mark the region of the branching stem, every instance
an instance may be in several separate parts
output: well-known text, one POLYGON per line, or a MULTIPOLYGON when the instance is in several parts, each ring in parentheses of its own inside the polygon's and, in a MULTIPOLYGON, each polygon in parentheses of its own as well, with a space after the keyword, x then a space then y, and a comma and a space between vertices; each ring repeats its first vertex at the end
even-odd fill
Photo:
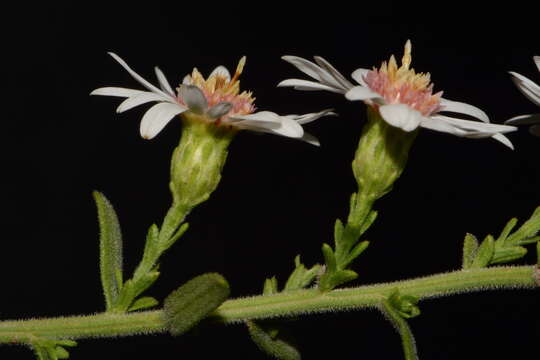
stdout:
MULTIPOLYGON (((242 322, 246 320, 296 316, 305 314, 347 310, 378 306, 384 298, 397 288, 403 293, 423 299, 446 296, 460 293, 512 288, 533 288, 538 287, 535 276, 536 266, 512 266, 456 271, 409 280, 334 290, 323 294, 316 288, 262 296, 257 296, 228 300, 210 315, 210 319, 224 323, 242 322)), ((59 339, 77 339, 95 337, 112 337, 167 332, 162 310, 119 314, 109 314, 105 313, 93 315, 9 321, 0 321, 0 344, 16 343, 25 344, 37 337, 45 337, 59 339)))

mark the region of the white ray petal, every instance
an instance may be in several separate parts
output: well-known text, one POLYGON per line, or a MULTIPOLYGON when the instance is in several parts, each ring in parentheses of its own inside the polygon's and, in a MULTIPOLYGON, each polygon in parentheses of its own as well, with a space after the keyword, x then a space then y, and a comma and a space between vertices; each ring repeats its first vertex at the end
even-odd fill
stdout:
POLYGON ((231 80, 231 76, 229 71, 228 70, 225 66, 220 65, 213 70, 209 76, 210 79, 210 77, 218 75, 223 76, 229 81, 231 80))
POLYGON ((314 58, 317 64, 327 71, 341 86, 343 90, 347 90, 353 87, 353 84, 349 81, 336 69, 327 61, 323 58, 319 56, 315 56, 314 58))
POLYGON ((262 122, 278 124, 280 123, 280 117, 275 113, 268 111, 262 111, 246 115, 238 115, 230 116, 229 119, 240 121, 249 121, 254 123, 257 122, 262 122))
POLYGON ((383 105, 379 107, 379 111, 384 120, 393 126, 400 128, 405 131, 408 132, 415 130, 425 118, 423 117, 421 113, 408 107, 407 105, 401 104, 392 104, 388 105, 383 105))
POLYGON ((505 136, 502 134, 498 133, 494 135, 493 134, 492 138, 500 142, 511 149, 514 150, 514 147, 510 140, 505 136))
POLYGON ((486 113, 482 110, 472 105, 465 103, 461 102, 453 101, 443 98, 440 99, 440 104, 442 107, 441 112, 450 112, 466 114, 474 117, 484 122, 489 123, 489 118, 486 113))
POLYGON ((199 114, 204 113, 208 107, 208 103, 206 98, 201 89, 194 85, 181 85, 179 91, 179 96, 188 107, 192 111, 199 114))
MULTIPOLYGON (((116 110, 118 114, 128 110, 140 105, 150 102, 155 101, 161 101, 170 102, 169 98, 163 96, 152 92, 144 92, 128 98, 121 103, 116 110)), ((177 105, 183 107, 179 104, 177 105)))
POLYGON ((461 119, 453 118, 441 115, 435 115, 430 118, 433 119, 440 120, 451 124, 461 129, 466 131, 468 135, 472 135, 480 137, 490 136, 499 133, 505 133, 515 131, 518 129, 514 126, 505 125, 501 124, 485 123, 480 122, 461 119), (483 136, 480 134, 484 134, 483 136))
POLYGON ((443 120, 432 117, 428 120, 424 121, 419 125, 424 128, 436 131, 450 134, 462 137, 466 135, 467 132, 454 125, 443 120))
POLYGON ((280 87, 293 87, 297 90, 310 91, 316 91, 321 90, 333 92, 338 93, 344 93, 341 89, 328 86, 320 83, 307 80, 295 79, 287 79, 280 82, 277 86, 280 87))
POLYGON ((514 72, 510 72, 513 81, 518 88, 527 98, 538 106, 540 106, 540 86, 539 86, 531 80, 519 74, 514 72))
POLYGON ((364 78, 370 70, 369 69, 359 68, 354 71, 351 76, 356 82, 363 86, 367 86, 366 82, 365 82, 364 78))
POLYGON ((316 146, 320 146, 320 142, 319 141, 316 137, 311 134, 307 133, 304 132, 304 134, 301 139, 301 140, 306 142, 312 145, 316 146))
POLYGON ((348 100, 352 101, 361 100, 366 100, 370 99, 381 98, 381 96, 367 87, 359 86, 355 86, 346 93, 345 96, 348 100))
POLYGON ((158 103, 150 108, 144 115, 141 121, 140 128, 140 133, 143 138, 150 139, 154 137, 171 121, 173 117, 187 110, 186 109, 177 104, 167 103, 158 103))
POLYGON ((540 124, 540 114, 526 114, 528 115, 523 115, 517 116, 505 121, 505 124, 517 125, 521 125, 540 124))
POLYGON ((320 67, 313 63, 305 59, 295 56, 282 56, 282 59, 290 63, 309 76, 319 81, 323 81, 320 75, 321 71, 320 67))
POLYGON ((172 97, 155 86, 150 83, 139 75, 129 67, 127 63, 121 58, 117 55, 115 53, 109 52, 108 54, 112 56, 132 77, 149 90, 158 94, 161 94, 168 97, 172 97))
POLYGON ((324 116, 337 116, 337 114, 333 112, 333 109, 326 109, 316 113, 311 113, 300 115, 285 115, 285 117, 289 118, 296 121, 297 123, 302 125, 316 120, 324 116))
POLYGON ((176 95, 174 91, 165 76, 163 72, 156 66, 154 69, 160 85, 161 89, 170 95, 170 96, 175 97, 176 95))
POLYGON ((533 59, 537 67, 538 71, 540 71, 540 56, 534 56, 533 59))
POLYGON ((113 96, 120 97, 129 97, 142 93, 146 91, 131 89, 116 87, 102 87, 104 88, 99 88, 92 91, 90 94, 91 95, 113 96))

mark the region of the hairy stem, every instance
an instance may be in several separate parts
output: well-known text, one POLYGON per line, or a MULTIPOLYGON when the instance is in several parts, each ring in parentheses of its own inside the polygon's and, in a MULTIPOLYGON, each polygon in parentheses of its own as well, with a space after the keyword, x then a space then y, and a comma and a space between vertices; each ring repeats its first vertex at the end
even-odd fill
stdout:
MULTIPOLYGON (((242 322, 246 320, 294 316, 311 313, 334 312, 353 308, 357 309, 376 306, 397 288, 401 293, 424 299, 445 296, 467 292, 493 290, 505 288, 531 288, 538 287, 535 277, 536 266, 515 266, 511 267, 496 267, 484 269, 464 270, 434 275, 416 279, 335 290, 323 294, 316 289, 309 289, 269 295, 235 299, 224 302, 209 318, 218 322, 229 323, 242 322)), ((123 314, 110 314, 104 313, 95 315, 8 321, 0 321, 0 343, 19 343, 26 344, 32 339, 39 337, 79 339, 93 337, 112 337, 163 332, 167 331, 163 312, 158 310, 123 314)))

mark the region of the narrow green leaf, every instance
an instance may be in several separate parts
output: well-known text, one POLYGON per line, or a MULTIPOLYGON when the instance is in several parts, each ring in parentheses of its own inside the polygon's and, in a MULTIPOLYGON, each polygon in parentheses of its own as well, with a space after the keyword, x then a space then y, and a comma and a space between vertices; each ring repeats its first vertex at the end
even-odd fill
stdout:
POLYGON ((169 239, 163 244, 161 248, 161 252, 163 252, 169 248, 187 231, 189 227, 189 223, 183 223, 179 228, 170 239, 169 239))
POLYGON ((468 269, 471 267, 475 257, 475 255, 479 245, 477 238, 473 234, 467 233, 465 236, 463 248, 463 254, 462 269, 468 269))
POLYGON ((494 239, 492 235, 488 235, 481 244, 478 249, 476 253, 475 258, 471 264, 470 268, 481 268, 485 267, 490 264, 493 256, 495 247, 495 243, 494 239))
POLYGON ((265 329, 253 321, 247 321, 246 323, 250 336, 259 349, 268 355, 280 360, 300 360, 301 356, 298 350, 292 345, 278 334, 273 336, 272 332, 265 329))
POLYGON ((166 323, 170 333, 175 336, 182 334, 194 326, 210 313, 216 309, 228 298, 230 291, 228 283, 220 274, 214 273, 208 273, 196 277, 190 280, 173 292, 165 299, 163 310, 166 323))
POLYGON ((501 233, 496 241, 498 243, 504 243, 506 240, 511 231, 515 226, 517 224, 518 220, 517 218, 511 218, 505 226, 501 233))
POLYGON ((143 297, 138 299, 129 307, 128 311, 134 311, 138 310, 145 309, 157 306, 159 303, 155 298, 151 297, 143 297))
POLYGON ((323 254, 325 261, 326 267, 326 271, 331 273, 335 271, 336 271, 336 259, 334 253, 332 249, 328 244, 324 243, 323 242, 322 249, 323 254))
POLYGON ((358 277, 358 275, 355 271, 349 270, 339 270, 334 273, 331 278, 332 288, 334 288, 347 282, 354 280, 358 277))
POLYGON ((267 278, 264 283, 263 291, 263 295, 270 295, 275 294, 279 292, 278 287, 278 282, 275 276, 271 277, 273 278, 267 278))
POLYGON ((371 210, 360 228, 358 236, 360 236, 367 231, 376 219, 378 214, 377 211, 371 210))
POLYGON ((540 206, 535 209, 530 219, 525 222, 516 232, 507 237, 506 243, 510 244, 519 242, 520 241, 525 240, 534 236, 540 231, 540 206))
POLYGON ((343 235, 343 231, 344 227, 342 222, 340 219, 336 219, 336 221, 334 227, 334 240, 336 244, 339 244, 341 241, 343 235))
POLYGON ((399 311, 393 307, 392 303, 386 298, 382 303, 382 311, 383 313, 396 329, 401 337, 403 353, 406 360, 418 360, 417 350, 413 334, 405 319, 401 316, 399 311))
POLYGON ((97 206, 100 231, 100 266, 101 280, 106 303, 106 309, 110 311, 118 297, 123 283, 122 268, 122 240, 121 231, 118 219, 113 207, 104 195, 94 190, 93 195, 97 206))
POLYGON ((498 248, 496 245, 494 254, 492 259, 490 263, 493 264, 510 262, 521 258, 526 255, 527 249, 523 247, 519 246, 506 247, 498 248))
POLYGON ((136 279, 137 280, 133 282, 133 289, 132 294, 133 298, 135 298, 146 290, 156 281, 160 274, 158 271, 154 270, 154 271, 149 272, 136 279))
POLYGON ((155 252, 159 250, 157 250, 157 243, 159 235, 159 227, 155 224, 153 224, 149 227, 146 238, 144 251, 143 256, 143 262, 145 262, 152 258, 155 258, 155 252))
POLYGON ((363 241, 359 243, 350 251, 350 252, 348 256, 342 263, 338 264, 339 269, 340 268, 345 268, 363 252, 369 245, 369 241, 363 241))
POLYGON ((301 263, 299 254, 295 259, 295 270, 291 274, 288 279, 286 283, 283 291, 289 291, 301 289, 307 286, 315 279, 318 274, 320 270, 321 266, 317 264, 312 267, 313 268, 308 269, 301 263))
POLYGON ((535 243, 539 241, 540 241, 540 236, 536 236, 529 238, 518 241, 517 244, 522 245, 526 245, 535 243))

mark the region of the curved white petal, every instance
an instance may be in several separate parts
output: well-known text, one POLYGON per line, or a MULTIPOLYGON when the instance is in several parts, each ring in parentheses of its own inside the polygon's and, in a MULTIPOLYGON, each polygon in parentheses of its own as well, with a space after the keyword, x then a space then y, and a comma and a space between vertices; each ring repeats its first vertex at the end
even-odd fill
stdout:
POLYGON ((511 149, 514 150, 514 147, 510 140, 505 136, 502 134, 498 133, 490 137, 500 142, 511 149))
POLYGON ((540 71, 540 56, 533 56, 533 60, 535 63, 537 67, 538 71, 540 71))
POLYGON ((147 81, 130 68, 124 60, 114 53, 110 52, 107 53, 112 56, 132 77, 149 90, 158 94, 161 94, 168 97, 172 97, 147 81))
POLYGON ((420 126, 424 128, 436 131, 450 134, 462 137, 466 135, 466 131, 459 128, 452 124, 447 122, 440 119, 435 118, 431 117, 433 118, 429 118, 429 121, 423 121, 420 126))
POLYGON ((435 115, 430 118, 433 120, 437 120, 446 122, 453 125, 466 132, 465 137, 488 137, 493 135, 497 133, 504 133, 516 131, 518 127, 500 124, 485 123, 474 121, 453 118, 441 115, 435 115))
POLYGON ((383 105, 379 107, 379 111, 384 120, 393 126, 400 128, 405 131, 408 132, 415 130, 425 119, 430 120, 423 117, 421 113, 408 107, 407 105, 401 104, 391 104, 389 105, 383 105))
POLYGON ((218 75, 223 76, 229 81, 231 80, 231 76, 230 73, 227 68, 221 65, 220 65, 213 70, 209 76, 210 79, 210 77, 218 75))
POLYGON ((348 100, 352 101, 361 100, 366 100, 370 99, 381 98, 381 96, 367 87, 359 86, 355 86, 346 93, 345 96, 348 100))
POLYGON ((276 87, 293 87, 297 90, 310 91, 317 91, 321 90, 333 92, 338 93, 344 93, 341 89, 333 87, 319 83, 307 80, 295 79, 287 79, 280 82, 276 87))
POLYGON ((174 91, 165 76, 163 72, 156 66, 154 69, 160 85, 161 89, 170 95, 170 96, 175 97, 176 95, 174 91))
POLYGON ((141 121, 140 128, 140 133, 143 138, 150 139, 156 136, 169 122, 175 116, 187 110, 186 109, 177 104, 167 103, 158 103, 150 108, 144 115, 141 121))
POLYGON ((338 82, 341 86, 343 90, 347 90, 353 87, 353 84, 349 81, 336 69, 326 60, 323 58, 319 56, 315 56, 314 58, 317 64, 323 68, 331 75, 333 79, 338 82))
POLYGON ((304 134, 301 139, 301 140, 306 142, 312 145, 316 146, 320 146, 320 142, 319 141, 316 137, 311 134, 307 133, 304 132, 304 134))
POLYGON ((453 101, 447 99, 441 98, 440 100, 440 104, 443 108, 439 112, 450 112, 466 114, 474 117, 484 122, 489 123, 489 118, 485 112, 478 108, 472 105, 461 102, 453 101))
POLYGON ((118 114, 137 106, 150 102, 155 101, 164 101, 169 102, 169 99, 158 94, 151 92, 143 92, 128 98, 121 103, 116 110, 118 114))
POLYGON ((179 96, 188 107, 192 111, 199 114, 204 113, 208 107, 208 103, 206 98, 201 89, 194 85, 185 85, 181 84, 179 91, 179 96))
POLYGON ((280 116, 275 113, 267 111, 259 112, 247 115, 242 115, 231 117, 236 120, 240 119, 241 121, 234 122, 234 126, 239 128, 262 132, 268 132, 278 134, 284 136, 296 138, 300 138, 304 135, 303 128, 297 122, 284 116, 280 116))
POLYGON ((91 95, 114 96, 119 97, 129 97, 134 96, 141 93, 143 93, 146 91, 131 89, 115 87, 102 87, 104 88, 99 88, 92 91, 90 94, 91 95))
POLYGON ((333 112, 333 109, 326 109, 316 113, 311 113, 300 115, 287 115, 283 116, 286 117, 296 121, 297 123, 302 125, 316 120, 324 116, 337 116, 337 114, 333 112))
POLYGON ((369 69, 359 68, 360 69, 356 69, 351 75, 352 78, 358 83, 363 86, 367 86, 366 82, 365 82, 364 78, 370 70, 369 69))
POLYGON ((522 75, 514 72, 509 72, 513 76, 512 80, 518 88, 527 98, 538 106, 540 106, 540 86, 539 86, 531 80, 522 75))
POLYGON ((305 59, 295 56, 282 56, 281 58, 286 61, 295 66, 299 70, 303 72, 309 76, 319 81, 323 81, 320 75, 321 71, 320 67, 313 63, 305 59))
POLYGON ((520 125, 540 124, 540 114, 526 114, 528 115, 523 115, 517 116, 505 121, 505 124, 520 125))

